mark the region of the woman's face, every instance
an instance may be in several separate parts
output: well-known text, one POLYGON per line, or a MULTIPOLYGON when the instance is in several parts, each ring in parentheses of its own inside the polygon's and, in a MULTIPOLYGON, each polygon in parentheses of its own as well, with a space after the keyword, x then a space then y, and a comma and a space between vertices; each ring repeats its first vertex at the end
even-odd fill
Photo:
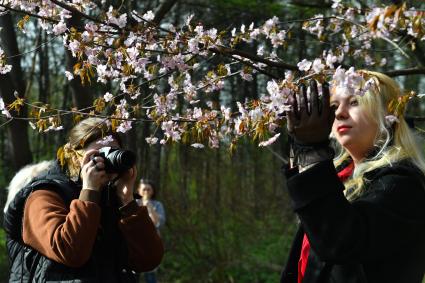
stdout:
POLYGON ((144 199, 151 199, 153 195, 153 191, 152 187, 148 184, 143 184, 143 183, 139 185, 138 190, 139 195, 144 199))
POLYGON ((365 109, 359 104, 358 95, 349 95, 340 91, 335 91, 330 100, 331 107, 335 108, 335 119, 333 124, 332 131, 337 140, 350 154, 354 159, 360 160, 364 158, 373 148, 378 129, 377 123, 372 119, 365 109))

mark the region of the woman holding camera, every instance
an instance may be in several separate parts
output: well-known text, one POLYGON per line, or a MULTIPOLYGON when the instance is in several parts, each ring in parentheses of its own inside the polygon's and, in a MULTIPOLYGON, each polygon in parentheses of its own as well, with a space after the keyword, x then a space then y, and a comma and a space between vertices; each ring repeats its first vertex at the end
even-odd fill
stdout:
MULTIPOLYGON (((59 282, 64 281, 75 282, 136 282, 135 272, 150 271, 160 264, 163 254, 163 245, 150 218, 146 207, 139 207, 133 197, 133 185, 137 174, 135 165, 119 172, 115 170, 112 163, 117 161, 101 152, 103 147, 121 148, 121 141, 118 135, 114 134, 103 118, 89 118, 82 121, 71 130, 67 144, 58 151, 59 164, 20 191, 10 205, 5 216, 5 226, 7 233, 7 244, 11 266, 10 282, 59 282)), ((121 156, 129 153, 125 151, 121 156)))
POLYGON ((372 87, 363 95, 357 95, 345 87, 334 86, 330 91, 324 84, 322 98, 319 98, 316 81, 310 83, 310 98, 306 93, 305 88, 301 88, 299 100, 291 100, 292 109, 288 114, 288 131, 294 141, 292 147, 295 166, 287 172, 287 184, 294 208, 301 222, 300 229, 295 238, 286 267, 281 278, 282 283, 349 282, 421 283, 425 269, 425 161, 403 116, 404 107, 408 97, 403 95, 396 82, 384 74, 367 71, 359 71, 365 82, 372 82, 372 87), (341 154, 334 160, 334 151, 329 145, 329 135, 331 131, 341 148, 341 154))

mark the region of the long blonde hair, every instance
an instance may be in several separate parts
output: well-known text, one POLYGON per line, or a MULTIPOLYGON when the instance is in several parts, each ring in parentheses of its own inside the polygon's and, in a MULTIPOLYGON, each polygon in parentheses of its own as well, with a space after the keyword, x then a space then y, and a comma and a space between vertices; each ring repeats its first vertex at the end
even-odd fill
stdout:
MULTIPOLYGON (((356 165, 352 178, 346 181, 344 185, 347 189, 345 191, 347 199, 352 200, 356 199, 364 192, 365 184, 368 180, 364 178, 365 173, 382 167, 389 166, 393 163, 407 158, 425 174, 425 162, 422 154, 417 144, 415 136, 408 126, 403 115, 405 104, 393 106, 404 98, 402 91, 396 82, 386 75, 376 72, 361 70, 360 73, 364 75, 365 80, 373 79, 373 87, 366 92, 364 96, 359 96, 358 100, 361 107, 364 107, 368 115, 378 126, 378 132, 375 141, 375 150, 373 156, 367 157, 367 159, 356 165), (385 116, 394 115, 399 120, 391 125, 387 125, 385 116)), ((337 166, 349 158, 348 152, 342 147, 341 152, 334 162, 337 166)))

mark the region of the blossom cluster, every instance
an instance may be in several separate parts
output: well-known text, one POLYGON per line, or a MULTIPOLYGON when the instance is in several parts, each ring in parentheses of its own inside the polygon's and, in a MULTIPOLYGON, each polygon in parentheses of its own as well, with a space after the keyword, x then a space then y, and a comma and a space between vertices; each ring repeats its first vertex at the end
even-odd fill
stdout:
MULTIPOLYGON (((374 39, 384 38, 391 41, 403 29, 414 38, 424 39, 424 20, 422 13, 409 9, 405 5, 373 8, 366 14, 359 9, 344 6, 340 0, 333 0, 333 13, 329 15, 317 15, 304 22, 303 29, 320 40, 336 42, 336 46, 324 50, 317 58, 303 59, 296 66, 299 72, 288 72, 282 80, 273 79, 267 82, 266 93, 256 100, 237 103, 237 111, 233 112, 227 105, 217 105, 212 97, 225 88, 227 78, 237 75, 247 81, 253 80, 256 73, 265 71, 267 63, 283 63, 278 55, 287 43, 290 31, 276 16, 259 25, 253 23, 235 28, 225 33, 213 28, 207 28, 200 23, 194 23, 193 15, 189 15, 181 27, 171 25, 159 26, 152 22, 155 16, 152 10, 140 15, 136 10, 125 14, 111 7, 102 12, 91 0, 74 0, 66 2, 33 0, 7 0, 2 4, 37 16, 39 25, 49 33, 62 38, 63 44, 79 62, 70 70, 66 70, 65 75, 68 80, 79 78, 83 84, 95 80, 102 85, 111 82, 117 90, 107 92, 94 103, 97 114, 102 114, 108 105, 115 110, 109 117, 116 131, 125 133, 133 127, 134 121, 141 117, 153 120, 164 133, 162 140, 153 135, 145 139, 148 144, 179 142, 189 139, 193 147, 202 148, 205 144, 215 149, 225 137, 231 137, 232 143, 243 136, 249 135, 260 141, 259 146, 268 146, 278 139, 277 129, 282 123, 282 114, 290 109, 288 105, 292 94, 297 91, 298 84, 307 78, 332 79, 334 86, 348 93, 361 95, 371 87, 372 83, 367 81, 352 68, 345 70, 341 66, 347 57, 351 56, 369 66, 384 65, 386 58, 375 59, 370 50, 374 39), (225 54, 229 60, 212 67, 207 66, 206 61, 217 53, 225 54), (241 44, 257 46, 253 56, 232 52, 241 44), (77 14, 82 18, 82 26, 69 26, 69 19, 77 14), (263 60, 257 60, 255 56, 260 56, 263 60)), ((56 120, 35 124, 35 128, 52 129, 61 129, 56 120)), ((4 52, 0 48, 0 74, 10 72, 11 66, 6 64, 4 52)), ((0 111, 7 111, 2 100, 0 100, 0 111)), ((20 25, 25 31, 25 21, 20 25)))

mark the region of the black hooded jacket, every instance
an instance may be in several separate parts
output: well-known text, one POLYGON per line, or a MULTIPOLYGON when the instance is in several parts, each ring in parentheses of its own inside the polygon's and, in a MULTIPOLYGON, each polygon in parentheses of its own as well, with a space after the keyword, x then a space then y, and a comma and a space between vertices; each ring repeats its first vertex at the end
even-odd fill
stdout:
POLYGON ((296 283, 298 275, 298 263, 301 250, 302 238, 305 232, 311 246, 303 283, 381 283, 421 283, 425 272, 425 178, 421 171, 409 162, 403 161, 388 167, 380 168, 365 174, 366 183, 364 192, 356 201, 348 202, 343 193, 344 187, 337 175, 336 169, 331 161, 319 163, 302 173, 287 171, 287 183, 294 209, 301 222, 301 226, 295 237, 287 263, 281 277, 281 283, 296 283))

